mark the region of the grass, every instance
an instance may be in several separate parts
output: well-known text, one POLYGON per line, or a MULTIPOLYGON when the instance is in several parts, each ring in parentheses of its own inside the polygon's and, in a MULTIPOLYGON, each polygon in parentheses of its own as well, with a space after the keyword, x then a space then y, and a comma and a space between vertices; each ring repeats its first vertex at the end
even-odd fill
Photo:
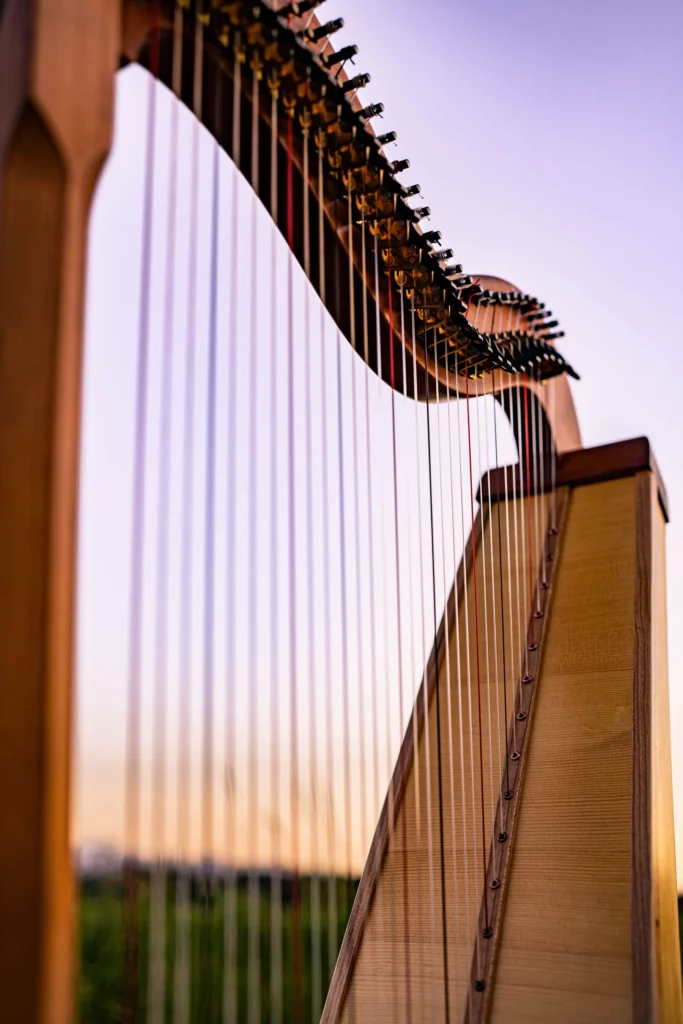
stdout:
MULTIPOLYGON (((223 1020, 223 995, 226 973, 232 967, 235 1013, 230 1015, 239 1022, 272 1021, 272 996, 282 1008, 281 1022, 312 1019, 314 1004, 321 1010, 357 886, 357 880, 301 877, 297 885, 286 875, 281 881, 281 898, 273 908, 271 876, 262 875, 250 881, 243 874, 227 885, 217 877, 167 873, 163 882, 165 930, 162 990, 165 994, 165 1022, 171 1022, 177 964, 183 957, 176 957, 178 894, 186 890, 187 934, 189 938, 189 1021, 193 1024, 216 1024, 223 1020), (234 953, 226 958, 226 940, 233 936, 234 953), (273 912, 281 915, 281 926, 272 928, 273 912), (320 962, 317 987, 314 980, 314 961, 320 962), (273 943, 274 935, 281 937, 281 953, 273 943), (280 955, 282 972, 272 970, 280 955), (313 921, 317 904, 318 927, 313 921), (250 982, 250 960, 254 972, 250 982), (278 972, 283 982, 277 986, 278 972)), ((81 880, 80 921, 81 964, 78 997, 81 1024, 113 1024, 122 1020, 148 1020, 149 954, 151 879, 149 872, 137 873, 132 890, 120 876, 85 877, 81 880)))
MULTIPOLYGON (((282 937, 282 988, 274 994, 282 1009, 282 1022, 313 1019, 313 1002, 322 1007, 358 880, 301 878, 299 882, 298 923, 295 927, 295 904, 292 880, 285 876, 281 883, 281 928, 273 929, 272 881, 266 874, 254 879, 250 890, 248 876, 240 875, 227 887, 220 879, 169 872, 165 875, 164 1024, 173 1020, 177 924, 177 900, 183 881, 187 889, 189 948, 189 1021, 193 1024, 218 1024, 223 1018, 223 992, 225 973, 226 907, 233 923, 228 929, 236 943, 233 960, 236 1021, 241 1022, 272 1022, 274 934, 282 937), (314 956, 319 950, 320 970, 318 997, 314 993, 314 956), (249 946, 252 941, 252 966, 258 958, 258 976, 249 981, 249 946), (319 928, 314 928, 314 905, 319 897, 319 928), (258 993, 250 1015, 249 1008, 254 992, 258 993), (295 990, 293 978, 301 979, 295 990)), ((148 1020, 150 872, 138 873, 134 919, 125 929, 124 884, 120 876, 91 876, 81 879, 79 1008, 81 1024, 118 1024, 121 1020, 144 1021, 148 1020), (130 961, 137 964, 132 985, 124 986, 124 951, 126 936, 129 949, 138 949, 130 961)), ((678 901, 680 939, 683 948, 683 895, 678 901)))

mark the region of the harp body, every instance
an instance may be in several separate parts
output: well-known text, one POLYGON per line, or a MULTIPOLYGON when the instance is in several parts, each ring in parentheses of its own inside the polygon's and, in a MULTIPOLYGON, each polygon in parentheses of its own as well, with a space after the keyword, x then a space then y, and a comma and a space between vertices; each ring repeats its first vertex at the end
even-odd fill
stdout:
MULTIPOLYGON (((395 810, 390 824, 386 805, 361 885, 328 999, 327 1019, 413 1020, 442 1018, 448 998, 451 1019, 541 1021, 680 1019, 681 1009, 680 967, 676 948, 677 920, 666 655, 664 538, 666 499, 645 439, 566 455, 559 473, 557 536, 544 538, 543 556, 552 555, 549 585, 533 639, 528 621, 521 636, 509 636, 509 661, 531 641, 539 645, 532 665, 516 679, 517 738, 508 742, 522 753, 512 778, 513 798, 495 809, 487 789, 486 819, 494 825, 486 866, 488 918, 494 934, 476 950, 465 940, 466 922, 483 919, 482 885, 467 895, 462 863, 473 854, 467 835, 479 811, 468 788, 477 754, 468 744, 472 729, 468 713, 476 704, 476 672, 464 672, 467 651, 476 648, 475 622, 464 623, 464 590, 473 602, 473 571, 460 575, 438 643, 438 673, 432 656, 425 682, 430 697, 426 721, 418 705, 419 739, 415 749, 410 726, 394 778, 395 810), (441 722, 442 748, 449 763, 443 776, 445 907, 429 893, 428 849, 439 851, 438 823, 430 847, 424 809, 418 809, 413 777, 426 774, 426 729, 433 758, 438 747, 435 689, 441 687, 441 708, 448 710, 447 688, 452 679, 452 720, 441 722), (484 980, 483 991, 454 984, 463 975, 484 980), (434 940, 444 927, 448 943, 434 940), (466 695, 455 693, 458 677, 466 695), (444 962, 450 981, 446 995, 444 962)), ((477 569, 483 587, 482 546, 491 527, 495 562, 500 506, 495 502, 491 522, 485 505, 472 537, 480 552, 477 569)), ((484 737, 496 711, 484 676, 484 737)), ((494 745, 484 741, 485 770, 499 771, 494 745)), ((513 582, 523 588, 528 578, 528 558, 513 582)), ((431 771, 432 804, 438 806, 436 771, 431 771)), ((505 525, 500 538, 507 551, 505 525)))
MULTIPOLYGON (((323 1021, 593 1021, 682 1021, 668 707, 665 571, 666 495, 646 441, 583 450, 566 376, 554 376, 547 387, 529 375, 521 382, 558 454, 556 489, 514 490, 517 478, 487 473, 480 482, 481 506, 417 696, 343 940, 322 1016, 323 1021), (511 562, 511 521, 536 520, 521 561, 511 562), (504 663, 509 697, 506 741, 500 740, 501 696, 490 684, 504 663), (486 610, 480 602, 487 572, 493 596, 486 610), (500 583, 508 589, 493 620, 500 583)), ((2 903, 0 925, 0 1016, 16 1022, 63 1022, 72 1018, 74 965, 74 883, 69 844, 75 561, 85 253, 91 197, 111 141, 114 76, 121 59, 149 58, 150 10, 142 3, 7 0, 0 14, 0 498, 0 794, 2 903)), ((333 196, 317 196, 326 217, 313 263, 351 260, 352 297, 331 311, 347 337, 361 336, 364 290, 379 307, 376 370, 388 380, 393 345, 397 376, 391 385, 424 402, 449 383, 452 398, 465 396, 465 379, 426 348, 416 355, 421 376, 402 381, 396 309, 368 283, 333 196)), ((520 379, 497 367, 483 374, 480 394, 495 394, 509 415, 522 452, 523 423, 511 397, 520 379)), ((172 82, 170 47, 173 5, 161 5, 159 75, 189 107, 196 81, 172 82)), ((278 222, 300 262, 306 260, 303 243, 281 203, 278 222)), ((289 161, 291 175, 306 186, 300 147, 289 161)), ((244 170, 249 146, 236 155, 229 139, 213 134, 244 170)), ((503 309, 497 331, 512 329, 511 312, 503 309)), ((191 31, 183 43, 187 59, 196 38, 191 31)), ((243 129, 252 101, 245 86, 243 129)), ((505 290, 506 283, 491 277, 483 285, 505 290)), ((199 114, 212 131, 208 102, 199 114)))

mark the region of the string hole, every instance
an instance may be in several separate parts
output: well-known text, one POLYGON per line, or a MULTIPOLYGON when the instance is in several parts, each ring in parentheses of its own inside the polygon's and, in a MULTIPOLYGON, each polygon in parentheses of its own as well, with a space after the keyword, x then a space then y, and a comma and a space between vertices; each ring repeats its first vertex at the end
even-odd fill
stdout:
POLYGON ((526 720, 527 716, 526 712, 522 710, 522 711, 518 712, 517 716, 516 716, 518 721, 522 721, 526 720))
POLYGON ((538 647, 537 643, 533 642, 529 644, 528 645, 528 651, 532 652, 537 650, 539 648, 538 647))
POLYGON ((542 590, 547 590, 549 587, 549 583, 545 580, 541 582, 540 586, 542 590))
POLYGON ((485 927, 482 934, 484 939, 488 939, 492 937, 493 935, 493 928, 490 926, 486 926, 488 927, 485 927))
POLYGON ((498 843, 502 843, 506 841, 508 837, 506 832, 503 831, 498 833, 497 838, 498 843))
POLYGON ((558 534, 558 528, 554 526, 550 528, 549 533, 552 537, 558 534))
POLYGON ((542 610, 538 610, 534 612, 534 617, 535 619, 539 619, 543 617, 543 613, 544 614, 542 610))
POLYGON ((477 992, 483 992, 485 989, 485 983, 483 979, 476 979, 474 983, 474 987, 477 992))
POLYGON ((513 751, 509 758, 513 761, 516 761, 520 759, 521 755, 519 751, 513 751))
POLYGON ((505 791, 503 795, 505 800, 509 800, 513 799, 514 791, 509 789, 505 791))
POLYGON ((496 890, 500 888, 500 880, 496 878, 495 878, 491 880, 490 884, 490 888, 495 891, 496 890))
POLYGON ((547 560, 548 562, 553 561, 554 556, 550 551, 547 555, 547 560))
POLYGON ((523 684, 528 684, 532 682, 534 677, 527 673, 523 675, 522 680, 523 684))

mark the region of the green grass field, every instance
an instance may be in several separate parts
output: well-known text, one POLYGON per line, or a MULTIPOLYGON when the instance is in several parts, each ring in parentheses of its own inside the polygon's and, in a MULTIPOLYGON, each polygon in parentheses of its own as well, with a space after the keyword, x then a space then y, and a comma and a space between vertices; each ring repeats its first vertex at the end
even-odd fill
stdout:
MULTIPOLYGON (((282 1020, 312 1020, 314 994, 313 973, 314 948, 319 949, 320 965, 319 995, 323 1002, 357 885, 357 880, 300 878, 296 927, 292 880, 287 877, 282 878, 281 927, 272 929, 271 879, 263 875, 253 883, 250 897, 247 877, 240 875, 227 890, 227 906, 233 908, 231 933, 236 943, 233 963, 238 1021, 254 1021, 248 1014, 248 1003, 255 986, 249 987, 249 941, 258 942, 258 985, 261 1022, 271 1021, 273 934, 281 935, 282 987, 275 997, 283 1008, 282 1020), (318 928, 312 924, 317 886, 319 890, 318 928), (296 976, 301 980, 295 990, 291 981, 296 976)), ((112 1024, 123 1019, 147 1020, 149 950, 150 876, 146 872, 138 876, 135 925, 124 929, 124 886, 121 877, 84 877, 80 884, 80 938, 81 960, 78 998, 81 1022, 89 1024, 112 1024), (137 946, 137 970, 133 976, 133 991, 124 985, 124 949, 126 939, 137 946)), ((223 1020, 223 1006, 226 888, 219 878, 186 877, 189 893, 190 982, 189 989, 190 1022, 216 1024, 223 1020)), ((165 969, 166 1021, 172 1022, 178 877, 169 871, 165 881, 165 969)))
MULTIPOLYGON (((330 917, 329 879, 319 879, 320 899, 319 929, 311 926, 316 883, 309 877, 300 878, 298 950, 294 946, 294 903, 290 878, 282 879, 282 927, 276 931, 282 936, 282 992, 275 994, 283 1009, 282 1022, 313 1019, 313 938, 315 934, 321 960, 320 992, 323 1002, 358 880, 334 879, 331 885, 333 913, 330 917), (300 994, 293 992, 294 961, 299 956, 300 994)), ((124 940, 123 883, 120 877, 88 877, 81 880, 80 921, 81 964, 78 993, 81 1024, 112 1024, 126 1019, 124 992, 124 940)), ((222 1019, 224 972, 225 888, 220 881, 189 877, 190 980, 189 993, 190 1021, 194 1024, 218 1024, 222 1019)), ((249 937, 258 938, 259 964, 260 1022, 271 1022, 272 974, 272 912, 270 879, 262 875, 252 890, 251 905, 247 878, 240 875, 228 893, 233 898, 236 953, 234 960, 237 1020, 249 1022, 248 1005, 250 996, 248 964, 249 937), (254 925, 250 931, 250 909, 254 925)), ((150 883, 148 874, 139 876, 137 927, 131 930, 138 945, 136 990, 137 1010, 131 1019, 147 1021, 150 883)), ((166 1023, 172 1021, 176 928, 177 877, 171 872, 166 877, 166 952, 165 963, 166 1023)), ((679 929, 683 947, 683 897, 679 897, 679 929)))

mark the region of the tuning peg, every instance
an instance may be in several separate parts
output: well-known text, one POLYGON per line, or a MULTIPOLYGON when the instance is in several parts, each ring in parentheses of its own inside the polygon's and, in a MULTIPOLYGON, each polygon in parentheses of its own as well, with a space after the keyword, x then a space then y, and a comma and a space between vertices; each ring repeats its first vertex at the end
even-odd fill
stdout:
POLYGON ((403 159, 394 162, 394 163, 389 165, 392 173, 395 174, 401 173, 402 171, 407 170, 410 166, 410 161, 407 159, 403 159))
POLYGON ((322 57, 322 62, 327 69, 351 59, 357 55, 358 51, 358 45, 352 44, 328 55, 322 57))
POLYGON ((431 208, 426 206, 422 207, 416 208, 411 211, 413 221, 418 221, 422 219, 430 216, 431 212, 431 208))
POLYGON ((421 190, 419 184, 413 184, 415 185, 401 187, 401 194, 403 198, 407 198, 416 195, 420 194, 421 190))
MULTIPOLYGON (((421 237, 421 241, 426 243, 430 245, 437 245, 441 240, 442 234, 439 230, 436 230, 423 233, 421 237)), ((428 210, 430 208, 425 208, 428 210)))
POLYGON ((439 262, 444 262, 453 257, 453 250, 449 248, 442 250, 434 251, 430 254, 439 262))
POLYGON ((384 110, 384 105, 381 103, 375 103, 369 105, 358 112, 359 116, 366 121, 374 117, 382 114, 384 110))
POLYGON ((375 141, 380 147, 396 141, 397 137, 397 133, 394 131, 390 131, 390 132, 379 135, 375 137, 375 141))
POLYGON ((346 93, 357 90, 364 87, 370 83, 371 79, 371 75, 368 73, 362 73, 344 82, 341 87, 343 92, 346 93))
POLYGON ((316 42, 323 38, 331 35, 344 27, 344 18, 337 18, 315 28, 306 30, 305 37, 312 42, 316 42))

